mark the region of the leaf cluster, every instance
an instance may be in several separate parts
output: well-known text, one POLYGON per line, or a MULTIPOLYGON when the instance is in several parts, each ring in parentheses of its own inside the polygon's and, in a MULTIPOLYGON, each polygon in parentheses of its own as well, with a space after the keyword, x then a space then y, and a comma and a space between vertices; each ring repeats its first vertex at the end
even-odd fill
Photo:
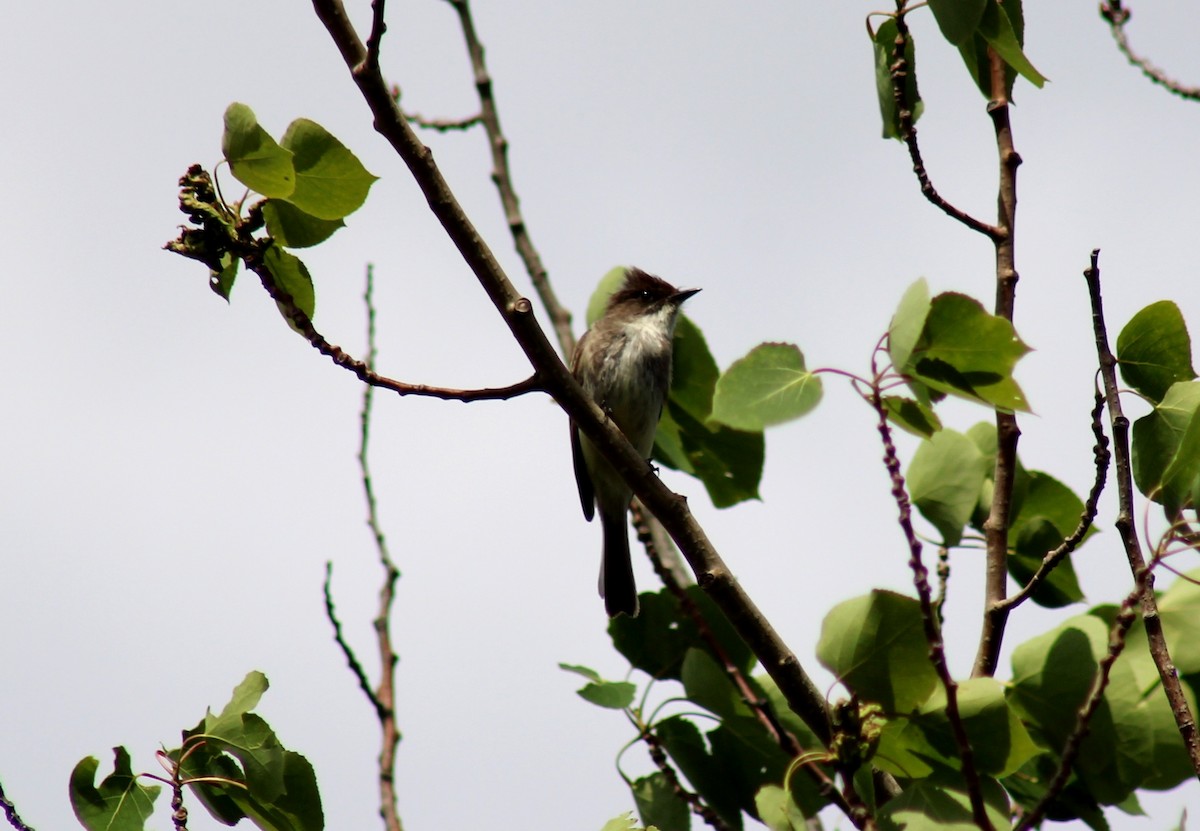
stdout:
MULTIPOLYGON (((294 308, 311 321, 315 312, 315 288, 306 264, 286 249, 310 247, 325 241, 344 225, 344 218, 361 207, 376 177, 365 169, 356 156, 322 126, 303 117, 292 122, 278 142, 270 136, 247 105, 235 102, 225 110, 222 152, 233 176, 250 190, 236 202, 227 202, 208 174, 195 164, 181 180, 180 206, 194 227, 183 229, 179 238, 167 244, 167 249, 208 265, 212 290, 228 301, 241 263, 252 269, 264 268, 280 291, 286 294, 294 308), (242 212, 250 191, 264 196, 242 212), (254 236, 265 227, 266 237, 254 236)), ((280 310, 293 329, 298 327, 283 302, 280 310)))
POLYGON ((213 817, 227 826, 248 819, 264 831, 322 831, 324 817, 314 769, 304 756, 284 747, 266 721, 253 711, 269 684, 260 672, 251 672, 235 689, 229 703, 215 716, 210 710, 195 728, 183 731, 181 747, 158 754, 171 778, 133 774, 128 753, 124 747, 115 748, 114 769, 97 787, 94 780, 100 763, 92 756, 79 761, 70 777, 70 799, 79 822, 90 831, 144 831, 161 786, 142 784, 145 778, 158 779, 182 793, 186 788, 213 817))

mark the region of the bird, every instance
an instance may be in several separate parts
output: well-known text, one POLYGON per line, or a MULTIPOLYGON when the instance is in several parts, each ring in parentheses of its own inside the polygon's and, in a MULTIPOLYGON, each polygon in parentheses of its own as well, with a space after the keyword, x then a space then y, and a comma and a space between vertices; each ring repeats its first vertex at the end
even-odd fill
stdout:
MULTIPOLYGON (((636 268, 627 268, 622 285, 609 297, 604 311, 579 341, 572 358, 572 373, 584 389, 645 459, 650 457, 659 420, 670 389, 673 337, 682 303, 701 289, 677 289, 665 280, 636 268)), ((631 488, 572 420, 570 432, 574 470, 584 516, 590 523, 598 510, 602 527, 603 543, 599 588, 609 618, 624 614, 634 618, 640 611, 628 540, 627 514, 632 496, 631 488)))

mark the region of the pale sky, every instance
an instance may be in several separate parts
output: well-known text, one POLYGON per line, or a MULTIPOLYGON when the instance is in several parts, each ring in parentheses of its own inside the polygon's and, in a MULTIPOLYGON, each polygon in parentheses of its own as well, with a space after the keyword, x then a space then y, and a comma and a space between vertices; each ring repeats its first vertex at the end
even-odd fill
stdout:
MULTIPOLYGON (((34 828, 73 828, 66 778, 77 761, 124 743, 140 771, 255 668, 273 683, 258 711, 317 768, 329 829, 376 828, 377 723, 332 642, 319 593, 326 559, 347 633, 374 672, 371 626, 379 580, 355 463, 361 387, 292 334, 255 281, 242 278, 228 306, 209 291, 204 268, 160 249, 177 231, 176 181, 189 164, 218 162, 223 109, 245 101, 276 137, 298 116, 320 121, 380 176, 367 203, 326 246, 300 253, 316 279, 318 329, 351 352, 362 353, 364 264, 375 263, 382 372, 406 381, 465 387, 503 385, 527 376, 529 366, 383 139, 308 3, 88 3, 25 3, 0 31, 3 175, 0 343, 8 356, 0 444, 0 782, 34 828)), ((865 15, 875 7, 838 2, 476 2, 524 214, 560 297, 581 319, 594 284, 611 267, 629 263, 703 291, 686 308, 723 368, 765 339, 799 343, 811 365, 862 371, 904 288, 917 278, 992 303, 992 247, 924 202, 901 144, 881 140, 865 15)), ((409 829, 594 828, 633 805, 612 761, 632 732, 621 715, 585 704, 557 662, 582 663, 619 678, 628 667, 610 647, 595 582, 601 538, 578 511, 563 414, 543 397, 470 405, 378 397, 372 457, 383 522, 402 572, 392 631, 399 654, 400 812, 409 829)), ((1034 348, 1017 373, 1037 415, 1022 417, 1021 460, 1085 492, 1093 470, 1087 421, 1095 359, 1082 269, 1098 246, 1112 334, 1141 307, 1167 297, 1200 329, 1194 250, 1200 108, 1149 85, 1116 51, 1092 0, 1027 3, 1027 54, 1051 82, 1041 91, 1019 81, 1012 115, 1019 170, 1017 331, 1034 348)), ((668 471, 729 564, 822 687, 833 682, 812 656, 822 617, 835 603, 878 586, 912 592, 871 414, 846 385, 829 377, 823 405, 806 419, 770 432, 761 501, 717 512, 697 482, 668 471)), ((929 170, 942 195, 987 219, 994 218, 996 161, 990 120, 960 61, 925 10, 911 14, 926 115, 918 125, 929 170)), ((455 14, 443 2, 392 2, 382 64, 410 108, 430 117, 464 117, 477 106, 455 14)), ((483 132, 427 136, 445 175, 518 286, 532 296, 498 209, 483 132)), ((1134 6, 1129 36, 1162 67, 1195 84, 1196 7, 1180 0, 1134 6)), ((982 593, 977 553, 955 552, 948 614, 953 671, 970 672, 982 593)), ((1119 601, 1131 583, 1105 495, 1102 531, 1074 560, 1090 604, 1119 601)), ((1200 792, 1195 782, 1174 793, 1143 797, 1150 820, 1109 812, 1113 829, 1165 829, 1200 792)), ((1025 605, 1010 623, 1002 674, 1016 644, 1086 606, 1052 613, 1025 605)), ((959 430, 991 416, 962 404, 943 414, 959 430)), ((638 749, 624 758, 631 775, 649 769, 638 749)), ((191 828, 218 827, 194 802, 191 828)), ((640 586, 654 587, 648 565, 637 562, 640 586)), ((154 827, 169 826, 165 794, 154 827)))

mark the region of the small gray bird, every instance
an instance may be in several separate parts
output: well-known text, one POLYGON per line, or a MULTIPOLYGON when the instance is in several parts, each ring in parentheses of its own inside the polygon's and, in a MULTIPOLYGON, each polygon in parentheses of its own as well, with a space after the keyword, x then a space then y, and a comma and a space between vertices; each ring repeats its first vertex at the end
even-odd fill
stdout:
MULTIPOLYGON (((622 285, 609 299, 604 313, 581 338, 574 353, 571 372, 645 459, 650 457, 661 412, 671 385, 672 341, 681 304, 700 289, 679 290, 663 280, 635 268, 629 268, 622 285)), ((633 491, 572 421, 570 427, 574 469, 584 515, 590 522, 598 506, 603 534, 603 551, 599 588, 610 618, 622 613, 636 617, 639 606, 631 561, 626 518, 633 491)))

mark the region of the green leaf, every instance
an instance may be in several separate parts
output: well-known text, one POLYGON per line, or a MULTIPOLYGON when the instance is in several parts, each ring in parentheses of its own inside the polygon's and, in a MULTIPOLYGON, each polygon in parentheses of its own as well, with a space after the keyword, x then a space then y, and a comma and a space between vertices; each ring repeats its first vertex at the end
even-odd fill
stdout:
POLYGON ((217 294, 228 302, 232 288, 235 282, 239 267, 240 260, 228 252, 224 252, 221 256, 222 269, 220 271, 210 270, 210 288, 217 294))
POLYGON ((743 358, 737 361, 718 379, 712 401, 712 415, 708 423, 724 424, 735 429, 753 432, 761 431, 766 427, 797 419, 814 409, 821 399, 822 387, 820 378, 807 370, 803 355, 797 346, 780 343, 764 343, 754 348, 743 358))
POLYGON ((599 682, 603 680, 599 673, 592 669, 581 665, 572 665, 560 662, 558 665, 560 669, 579 675, 590 681, 599 682))
POLYGON ((304 212, 289 202, 280 200, 268 200, 263 206, 263 214, 268 234, 280 245, 292 248, 301 248, 310 247, 326 240, 345 224, 341 219, 330 220, 320 219, 304 212))
MULTIPOLYGON (((1127 635, 1125 651, 1120 660, 1130 664, 1141 699, 1136 706, 1147 722, 1151 748, 1148 769, 1138 783, 1139 788, 1150 790, 1168 790, 1195 776, 1186 748, 1182 744, 1171 707, 1162 689, 1161 678, 1151 656, 1142 620, 1137 620, 1127 635)), ((1197 649, 1196 642, 1185 639, 1194 636, 1198 628, 1196 603, 1167 603, 1168 611, 1163 611, 1160 599, 1160 615, 1173 662, 1182 674, 1186 674, 1176 654, 1182 652, 1184 661, 1193 662, 1197 649)), ((1192 713, 1196 712, 1196 702, 1190 684, 1184 683, 1182 687, 1192 713)), ((1178 581, 1168 590, 1169 594, 1187 581, 1178 581)))
POLYGON ((635 684, 628 682, 601 682, 590 683, 578 690, 577 694, 585 700, 602 708, 624 710, 632 705, 637 689, 635 684))
MULTIPOLYGON (((1095 831, 1111 831, 1102 809, 1079 778, 1071 775, 1066 785, 1048 807, 1047 816, 1056 821, 1079 819, 1095 831)), ((1033 758, 1017 773, 1004 779, 1003 784, 1015 801, 1027 811, 1040 802, 1046 794, 1048 785, 1053 779, 1057 770, 1057 759, 1052 754, 1044 753, 1033 758)))
POLYGON ((807 831, 806 817, 787 790, 776 785, 764 785, 755 796, 755 809, 760 820, 771 831, 807 831))
MULTIPOLYGON (((958 49, 972 79, 985 98, 991 99, 991 83, 987 41, 977 32, 969 38, 958 45, 958 49)), ((1015 71, 1010 68, 1006 67, 1006 93, 1011 94, 1012 85, 1016 75, 1015 71)))
MULTIPOLYGON (((1163 501, 1163 488, 1168 472, 1176 460, 1184 455, 1181 451, 1184 439, 1200 411, 1200 381, 1177 382, 1170 387, 1152 412, 1136 421, 1132 433, 1132 463, 1134 480, 1141 492, 1159 503, 1163 501)), ((1187 465, 1189 459, 1185 458, 1175 470, 1177 477, 1187 465)))
POLYGON ((875 590, 869 594, 837 604, 825 617, 817 650, 818 660, 852 691, 862 699, 880 704, 888 715, 909 713, 928 698, 937 682, 937 675, 928 658, 929 645, 924 632, 919 603, 914 599, 890 592, 875 590))
POLYGON ((962 533, 976 507, 987 473, 988 461, 971 439, 960 433, 944 428, 919 446, 910 463, 906 476, 910 498, 920 512, 942 534, 944 545, 955 546, 961 541, 962 533))
POLYGON ((663 447, 657 443, 654 458, 666 466, 690 472, 702 481, 715 507, 726 508, 747 500, 759 498, 758 486, 761 479, 765 449, 764 438, 762 432, 745 432, 722 426, 710 427, 695 418, 673 400, 668 400, 655 442, 665 438, 665 443, 675 450, 660 454, 663 447), (681 465, 675 453, 685 461, 681 465))
POLYGON ((626 813, 610 819, 606 822, 600 831, 635 831, 637 824, 631 813, 626 813))
MULTIPOLYGON (((652 826, 664 831, 687 831, 690 827, 690 812, 688 806, 677 794, 662 772, 658 772, 635 780, 630 786, 642 823, 647 827, 652 826)), ((616 826, 621 831, 627 831, 628 825, 616 826)))
MULTIPOLYGON (((679 601, 665 589, 656 593, 647 592, 640 595, 641 611, 637 617, 619 616, 610 620, 608 630, 615 648, 636 668, 655 678, 681 678, 684 659, 690 649, 710 650, 709 644, 701 635, 696 621, 682 610, 679 601)), ((699 612, 708 630, 720 646, 724 657, 744 672, 748 672, 756 660, 753 654, 714 603, 699 586, 689 586, 686 591, 688 598, 699 612)))
POLYGON ((942 423, 931 407, 913 399, 897 396, 886 396, 881 399, 889 421, 907 432, 922 438, 928 438, 942 429, 942 423))
POLYGON ((1168 518, 1175 519, 1183 509, 1200 507, 1200 413, 1193 413, 1187 428, 1182 435, 1178 449, 1163 476, 1161 500, 1168 518))
POLYGON ((931 302, 928 286, 924 278, 920 278, 906 290, 891 320, 888 331, 888 350, 894 368, 898 371, 903 371, 907 367, 913 351, 919 342, 931 309, 931 302))
MULTIPOLYGON (((1011 521, 1009 539, 1014 549, 1008 560, 1008 570, 1017 582, 1023 584, 1029 581, 1047 554, 1060 546, 1065 538, 1076 530, 1084 508, 1084 502, 1065 485, 1043 472, 1034 471, 1029 476, 1029 484, 1020 506, 1011 521)), ((1062 561, 1034 591, 1031 597, 1037 604, 1050 608, 1057 608, 1084 600, 1070 557, 1062 561)), ((1081 544, 1093 533, 1092 528, 1081 544)))
POLYGON ((736 829, 742 829, 740 802, 735 784, 722 766, 720 757, 710 753, 698 728, 691 722, 675 715, 656 724, 655 732, 671 758, 693 787, 730 826, 736 829))
POLYGON ((230 826, 247 817, 265 831, 323 831, 324 819, 315 774, 310 764, 302 755, 284 748, 265 720, 251 712, 267 688, 266 677, 252 671, 235 690, 229 703, 215 716, 210 710, 197 728, 184 732, 184 747, 189 750, 184 758, 183 748, 172 751, 169 756, 179 762, 185 778, 224 778, 243 786, 229 785, 211 781, 194 783, 193 789, 200 802, 220 821, 230 826))
POLYGON ((1200 672, 1200 587, 1194 581, 1200 581, 1200 570, 1192 570, 1184 575, 1189 579, 1176 579, 1157 602, 1164 633, 1170 648, 1172 662, 1182 675, 1192 675, 1200 672))
MULTIPOLYGON (((888 18, 873 34, 873 47, 878 100, 882 119, 882 138, 902 138, 899 115, 896 105, 890 71, 898 30, 895 20, 888 18)), ((923 104, 917 88, 914 39, 910 30, 908 34, 905 50, 907 73, 905 81, 905 102, 912 113, 912 123, 916 123, 923 111, 923 104)))
MULTIPOLYGON (((312 321, 315 311, 315 292, 312 280, 307 268, 301 260, 277 245, 270 245, 263 255, 264 264, 279 285, 291 298, 296 307, 312 321)), ((300 331, 285 310, 282 304, 278 304, 283 317, 294 330, 300 331)))
POLYGON ((995 0, 986 0, 985 8, 978 29, 979 33, 1005 62, 1011 68, 1039 88, 1043 87, 1047 79, 1029 62, 1022 49, 1022 41, 1010 20, 1007 2, 1002 5, 995 0))
POLYGON ((1178 382, 1189 381, 1197 376, 1192 361, 1190 337, 1181 312, 1174 302, 1163 300, 1150 305, 1138 312, 1122 330, 1117 339, 1116 346, 1118 362, 1122 377, 1127 384, 1155 402, 1161 401, 1171 386, 1178 382))
POLYGON ((689 318, 681 314, 678 318, 672 346, 672 381, 670 393, 671 400, 699 421, 707 421, 712 411, 714 392, 718 381, 719 371, 702 332, 689 318))
MULTIPOLYGON (((1075 616, 1055 629, 1018 646, 1013 655, 1013 678, 1009 700, 1039 742, 1059 753, 1075 726, 1077 711, 1088 694, 1100 659, 1108 651, 1109 625, 1094 614, 1075 616)), ((1075 770, 1099 804, 1114 804, 1127 798, 1153 771, 1153 735, 1148 712, 1138 706, 1143 696, 1135 673, 1129 662, 1122 660, 1113 665, 1105 694, 1089 725, 1089 732, 1083 741, 1075 770)))
POLYGON ((1017 336, 1008 320, 986 312, 978 301, 961 294, 944 293, 934 299, 919 343, 904 371, 936 390, 1012 411, 1029 411, 1028 403, 1012 375, 1016 362, 1030 350, 1017 336))
POLYGON ((269 687, 269 683, 265 675, 258 671, 251 671, 245 677, 235 688, 230 700, 215 720, 206 729, 210 729, 251 711, 256 707, 269 687))
POLYGON ((371 186, 378 178, 366 170, 354 154, 320 125, 308 119, 297 119, 291 123, 281 141, 282 147, 294 153, 295 189, 286 199, 306 213, 323 220, 338 220, 357 210, 364 202, 371 186))
POLYGON ((292 152, 280 146, 258 123, 252 110, 246 104, 234 103, 227 108, 224 117, 224 133, 222 141, 222 150, 234 176, 250 189, 269 197, 288 197, 296 189, 296 177, 292 152))
MULTIPOLYGON (((965 786, 960 780, 951 785, 931 780, 920 780, 905 788, 901 794, 887 803, 879 814, 879 828, 884 831, 974 831, 977 827, 972 817, 971 803, 965 786)), ((993 827, 998 829, 1011 827, 1008 798, 1003 787, 993 779, 984 777, 981 782, 986 813, 993 827)))
MULTIPOLYGON (((1003 685, 991 678, 980 677, 960 682, 957 696, 959 712, 975 755, 975 764, 981 773, 1003 777, 1011 774, 1040 752, 1015 712, 1007 704, 1003 685)), ((875 759, 877 765, 897 775, 908 778, 923 778, 944 767, 960 769, 961 761, 946 712, 945 689, 939 684, 914 716, 892 720, 884 728, 875 759)))
POLYGON ((153 804, 161 787, 140 785, 131 770, 130 757, 124 747, 115 747, 113 771, 96 788, 95 779, 100 763, 95 757, 84 758, 75 766, 70 777, 69 792, 72 807, 79 822, 90 831, 142 831, 153 810, 153 804))
POLYGON ((979 25, 986 7, 986 0, 929 0, 929 5, 943 35, 951 44, 958 45, 969 39, 974 33, 979 25))
POLYGON ((710 654, 697 648, 691 648, 685 655, 681 672, 681 678, 687 699, 722 718, 751 715, 749 708, 739 695, 726 673, 710 654))

